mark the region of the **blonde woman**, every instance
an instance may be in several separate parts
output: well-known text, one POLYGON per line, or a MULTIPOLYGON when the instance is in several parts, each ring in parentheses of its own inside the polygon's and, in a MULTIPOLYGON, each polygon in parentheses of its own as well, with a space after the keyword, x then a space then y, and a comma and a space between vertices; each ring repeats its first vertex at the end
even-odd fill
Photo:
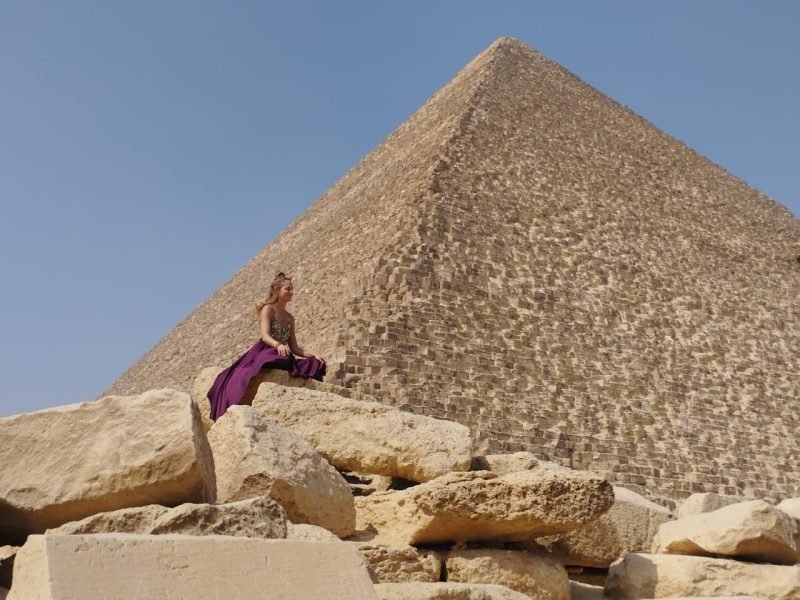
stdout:
POLYGON ((321 381, 326 371, 326 364, 324 359, 305 350, 298 345, 295 335, 295 319, 287 309, 287 304, 292 300, 294 291, 291 278, 279 271, 272 281, 268 297, 256 306, 259 323, 260 339, 241 357, 218 375, 208 394, 211 405, 211 418, 215 421, 224 414, 229 407, 240 402, 248 385, 254 376, 263 368, 272 368, 288 371, 291 376, 316 379, 321 381))

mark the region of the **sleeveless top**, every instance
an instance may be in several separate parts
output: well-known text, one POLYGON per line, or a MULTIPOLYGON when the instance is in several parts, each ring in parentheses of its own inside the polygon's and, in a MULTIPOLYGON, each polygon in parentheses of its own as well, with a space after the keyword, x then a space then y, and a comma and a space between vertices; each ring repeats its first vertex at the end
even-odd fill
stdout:
POLYGON ((277 319, 273 318, 271 322, 270 329, 270 334, 274 339, 283 344, 288 344, 291 332, 291 325, 285 328, 277 319))

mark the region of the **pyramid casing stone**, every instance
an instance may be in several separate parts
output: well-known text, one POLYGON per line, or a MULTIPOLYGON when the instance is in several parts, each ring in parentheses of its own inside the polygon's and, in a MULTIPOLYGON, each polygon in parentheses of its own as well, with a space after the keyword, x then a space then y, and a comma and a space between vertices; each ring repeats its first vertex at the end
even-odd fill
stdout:
POLYGON ((134 397, 110 396, 95 402, 70 405, 0 419, 0 492, 0 539, 38 532, 100 512, 151 504, 176 505, 185 502, 214 501, 214 480, 211 454, 196 407, 186 393, 165 389, 149 391, 134 397))

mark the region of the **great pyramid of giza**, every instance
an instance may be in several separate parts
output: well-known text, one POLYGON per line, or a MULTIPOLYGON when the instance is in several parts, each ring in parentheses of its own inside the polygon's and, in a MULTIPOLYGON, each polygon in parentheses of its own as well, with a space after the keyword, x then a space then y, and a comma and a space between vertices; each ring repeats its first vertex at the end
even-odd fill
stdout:
POLYGON ((635 490, 639 485, 674 498, 702 490, 767 497, 800 495, 800 372, 800 265, 797 260, 800 222, 786 209, 519 41, 502 37, 483 52, 111 386, 106 393, 127 394, 165 386, 190 389, 193 378, 207 365, 225 366, 254 342, 258 334, 252 311, 277 269, 292 274, 298 293, 293 306, 301 344, 327 356, 330 380, 414 412, 456 420, 473 428, 491 451, 529 450, 546 459, 598 472, 635 490))

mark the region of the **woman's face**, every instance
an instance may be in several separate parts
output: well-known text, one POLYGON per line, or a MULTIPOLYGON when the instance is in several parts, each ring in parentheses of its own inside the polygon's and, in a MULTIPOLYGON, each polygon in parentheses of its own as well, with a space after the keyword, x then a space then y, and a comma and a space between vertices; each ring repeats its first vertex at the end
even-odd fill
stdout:
POLYGON ((278 300, 288 302, 292 299, 294 290, 291 280, 286 280, 281 286, 278 291, 278 300))

